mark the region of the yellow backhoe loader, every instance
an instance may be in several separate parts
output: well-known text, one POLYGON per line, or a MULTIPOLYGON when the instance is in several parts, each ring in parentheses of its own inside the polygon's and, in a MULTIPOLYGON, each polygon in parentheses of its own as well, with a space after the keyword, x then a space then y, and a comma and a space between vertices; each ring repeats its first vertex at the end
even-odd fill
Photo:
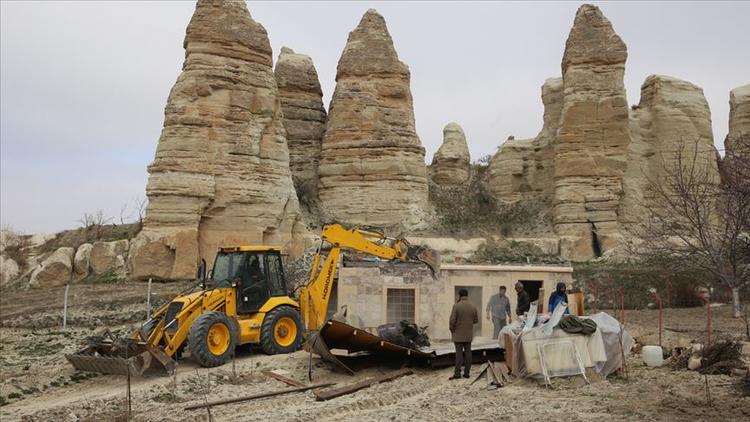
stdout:
POLYGON ((219 366, 231 360, 236 346, 246 344, 259 345, 267 354, 288 353, 300 349, 305 332, 316 332, 325 322, 332 286, 342 250, 351 250, 390 260, 418 261, 428 265, 434 277, 440 270, 439 256, 434 250, 421 246, 413 246, 403 238, 389 238, 377 232, 357 229, 347 229, 337 224, 324 226, 321 235, 321 244, 314 259, 308 284, 299 291, 299 302, 290 297, 282 265, 280 247, 260 246, 223 247, 218 251, 212 271, 199 277, 200 290, 181 294, 154 312, 146 322, 128 338, 101 337, 82 350, 66 357, 76 369, 96 372, 122 374, 142 374, 148 370, 161 368, 169 374, 175 372, 176 360, 186 348, 197 363, 205 367, 219 366))

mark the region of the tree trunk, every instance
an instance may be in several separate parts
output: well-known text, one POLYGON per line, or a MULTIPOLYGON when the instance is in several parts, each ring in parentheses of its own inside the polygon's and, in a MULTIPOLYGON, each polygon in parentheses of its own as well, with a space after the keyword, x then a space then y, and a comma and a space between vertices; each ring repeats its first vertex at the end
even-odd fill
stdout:
POLYGON ((742 316, 741 311, 739 288, 737 287, 733 287, 732 290, 733 318, 739 318, 742 316))

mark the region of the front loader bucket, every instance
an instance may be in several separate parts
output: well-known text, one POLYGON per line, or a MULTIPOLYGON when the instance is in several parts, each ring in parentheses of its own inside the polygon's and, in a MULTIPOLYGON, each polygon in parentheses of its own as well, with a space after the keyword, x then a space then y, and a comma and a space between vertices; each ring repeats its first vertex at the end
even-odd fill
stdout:
POLYGON ((173 375, 177 363, 162 350, 154 347, 144 342, 139 342, 129 339, 118 339, 116 340, 102 340, 91 344, 85 348, 73 354, 66 355, 66 359, 78 370, 108 374, 133 375, 142 375, 147 372, 159 372, 173 375))
POLYGON ((409 259, 421 262, 428 266, 431 272, 433 279, 437 279, 439 277, 441 264, 440 255, 437 251, 429 247, 423 245, 415 246, 410 245, 407 254, 409 259))

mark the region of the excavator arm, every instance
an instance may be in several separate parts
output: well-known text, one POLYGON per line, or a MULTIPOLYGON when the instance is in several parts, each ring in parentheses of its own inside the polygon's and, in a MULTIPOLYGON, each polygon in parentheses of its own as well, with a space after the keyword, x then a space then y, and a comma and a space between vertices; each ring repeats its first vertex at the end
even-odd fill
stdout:
POLYGON ((313 331, 317 330, 325 323, 327 310, 333 283, 342 249, 351 250, 390 260, 421 262, 428 266, 434 279, 439 274, 440 264, 439 255, 432 249, 422 246, 413 246, 405 238, 389 238, 380 233, 358 229, 347 229, 338 224, 331 224, 324 227, 321 234, 321 245, 314 260, 308 286, 300 291, 300 312, 307 329, 313 331), (321 254, 324 241, 329 243, 331 248, 321 266, 321 254))

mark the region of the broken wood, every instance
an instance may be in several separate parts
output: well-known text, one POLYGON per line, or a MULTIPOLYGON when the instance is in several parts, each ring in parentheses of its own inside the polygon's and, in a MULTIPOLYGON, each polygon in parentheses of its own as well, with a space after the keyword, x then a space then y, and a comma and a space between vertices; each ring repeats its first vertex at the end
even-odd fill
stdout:
POLYGON ((263 370, 262 373, 264 375, 282 382, 290 386, 297 387, 305 387, 306 384, 284 376, 275 372, 267 370, 263 370))
POLYGON ((515 376, 511 372, 507 365, 502 362, 497 362, 496 365, 495 370, 501 377, 501 381, 505 383, 510 383, 515 380, 515 376))
POLYGON ((192 410, 211 407, 220 405, 252 400, 262 398, 276 396, 290 393, 301 392, 317 388, 330 387, 336 383, 321 383, 312 385, 285 390, 281 390, 258 394, 227 399, 188 406, 183 409, 186 410, 192 410))
POLYGON ((487 383, 492 386, 503 387, 502 379, 494 367, 491 361, 487 361, 482 367, 479 374, 469 385, 470 386, 484 376, 486 376, 487 383))
POLYGON ((371 386, 375 384, 390 381, 400 377, 413 374, 413 371, 409 369, 402 369, 375 377, 370 377, 356 383, 329 390, 316 390, 314 393, 316 400, 321 401, 329 400, 337 397, 352 393, 371 386))
POLYGON ((495 385, 499 387, 503 387, 504 383, 502 377, 496 369, 491 361, 487 361, 488 369, 488 380, 491 385, 495 385))

